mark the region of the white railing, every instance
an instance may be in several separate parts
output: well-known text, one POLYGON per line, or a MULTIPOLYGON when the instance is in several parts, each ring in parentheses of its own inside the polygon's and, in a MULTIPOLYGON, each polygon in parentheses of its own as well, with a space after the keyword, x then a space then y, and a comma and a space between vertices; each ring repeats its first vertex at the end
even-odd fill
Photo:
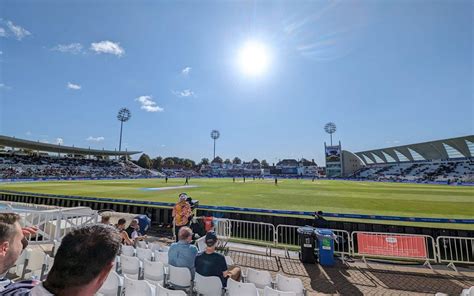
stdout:
POLYGON ((231 238, 239 241, 246 242, 253 242, 262 243, 268 246, 275 245, 275 227, 273 224, 260 222, 255 222, 239 220, 228 219, 230 224, 231 232, 231 238))
POLYGON ((454 263, 470 264, 474 264, 474 238, 464 237, 459 237, 439 236, 436 241, 438 258, 438 263, 448 263, 448 267, 449 266, 456 270, 454 263))
POLYGON ((424 261, 424 264, 430 267, 430 261, 437 262, 437 257, 435 243, 433 237, 426 235, 392 233, 372 232, 355 231, 351 233, 351 248, 353 256, 359 256, 363 258, 364 261, 366 257, 383 258, 387 258, 403 260, 413 260, 424 261), (365 246, 369 251, 361 251, 358 244, 360 239, 358 236, 360 234, 366 236, 369 243, 365 246))
POLYGON ((22 227, 34 227, 38 228, 36 234, 26 236, 30 244, 52 243, 56 240, 60 240, 75 227, 98 223, 99 214, 95 211, 86 207, 65 208, 47 207, 29 207, 21 203, 9 203, 10 207, 7 208, 6 212, 16 212, 20 217, 22 227))

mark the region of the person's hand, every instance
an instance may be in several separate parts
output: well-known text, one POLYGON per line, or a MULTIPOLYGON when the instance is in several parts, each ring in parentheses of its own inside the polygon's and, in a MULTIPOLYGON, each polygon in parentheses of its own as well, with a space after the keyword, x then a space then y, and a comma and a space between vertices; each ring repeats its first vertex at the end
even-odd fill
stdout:
POLYGON ((230 272, 228 271, 224 271, 223 274, 224 278, 229 277, 230 277, 230 272))
POLYGON ((38 229, 36 226, 31 226, 33 227, 23 227, 22 230, 24 236, 33 235, 37 233, 38 229))

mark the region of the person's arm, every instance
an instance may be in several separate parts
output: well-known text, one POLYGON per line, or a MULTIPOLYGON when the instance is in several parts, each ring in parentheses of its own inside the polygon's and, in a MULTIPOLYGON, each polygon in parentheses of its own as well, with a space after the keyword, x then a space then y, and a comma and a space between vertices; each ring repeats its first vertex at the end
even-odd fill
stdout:
POLYGON ((129 245, 133 245, 134 243, 129 237, 127 232, 126 231, 122 231, 121 234, 122 237, 125 243, 125 244, 129 245))

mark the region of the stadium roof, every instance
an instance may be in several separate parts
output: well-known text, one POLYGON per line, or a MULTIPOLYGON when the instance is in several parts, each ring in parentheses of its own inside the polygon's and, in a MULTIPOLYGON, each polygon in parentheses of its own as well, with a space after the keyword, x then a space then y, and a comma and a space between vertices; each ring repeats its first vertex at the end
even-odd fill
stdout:
POLYGON ((141 151, 122 151, 120 152, 112 150, 104 150, 85 148, 80 148, 72 146, 65 146, 57 144, 52 144, 44 143, 37 141, 33 141, 21 139, 5 136, 0 135, 0 146, 3 146, 17 148, 28 149, 36 151, 57 153, 72 154, 92 155, 97 156, 121 156, 137 154, 141 151))
POLYGON ((470 136, 459 137, 420 143, 373 150, 370 150, 354 153, 366 164, 391 163, 421 161, 442 160, 474 157, 474 135, 468 135, 470 136))

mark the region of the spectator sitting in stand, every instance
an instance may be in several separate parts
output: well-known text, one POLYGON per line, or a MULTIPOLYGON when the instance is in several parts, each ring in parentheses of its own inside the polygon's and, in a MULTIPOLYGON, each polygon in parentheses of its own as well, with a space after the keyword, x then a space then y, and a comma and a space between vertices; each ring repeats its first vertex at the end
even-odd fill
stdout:
POLYGON ((190 244, 192 240, 192 230, 188 227, 181 227, 178 234, 178 242, 171 244, 170 248, 168 252, 168 260, 170 265, 177 267, 186 267, 190 269, 193 280, 194 278, 195 268, 194 264, 196 255, 197 255, 198 251, 196 246, 190 244))
POLYGON ((120 218, 115 226, 118 230, 122 239, 122 244, 131 245, 135 244, 134 243, 133 240, 131 240, 128 234, 125 230, 125 227, 126 221, 124 218, 120 218))
POLYGON ((222 282, 223 287, 226 287, 227 283, 227 278, 229 277, 237 281, 240 281, 241 273, 241 268, 234 266, 228 267, 225 258, 222 254, 216 253, 216 248, 218 240, 217 235, 213 232, 208 232, 205 237, 206 250, 196 256, 195 263, 196 272, 203 276, 216 276, 220 278, 222 282))
POLYGON ((14 266, 15 263, 23 251, 27 247, 28 242, 24 236, 36 233, 37 229, 35 228, 21 228, 19 221, 20 221, 20 216, 15 213, 2 213, 0 216, 0 295, 8 295, 9 291, 22 292, 27 292, 40 282, 35 280, 29 281, 23 281, 18 283, 14 283, 5 277, 9 269, 14 266))
POLYGON ((97 224, 75 229, 64 237, 56 255, 54 263, 45 281, 31 290, 31 296, 93 296, 100 289, 114 265, 115 258, 119 252, 121 237, 114 227, 101 224, 97 224))
POLYGON ((133 219, 126 231, 128 235, 134 242, 138 240, 142 240, 146 239, 146 235, 144 236, 142 235, 140 231, 140 227, 138 219, 133 219))
POLYGON ((110 222, 110 216, 108 215, 102 215, 101 218, 101 223, 104 224, 109 225, 113 225, 110 222))

